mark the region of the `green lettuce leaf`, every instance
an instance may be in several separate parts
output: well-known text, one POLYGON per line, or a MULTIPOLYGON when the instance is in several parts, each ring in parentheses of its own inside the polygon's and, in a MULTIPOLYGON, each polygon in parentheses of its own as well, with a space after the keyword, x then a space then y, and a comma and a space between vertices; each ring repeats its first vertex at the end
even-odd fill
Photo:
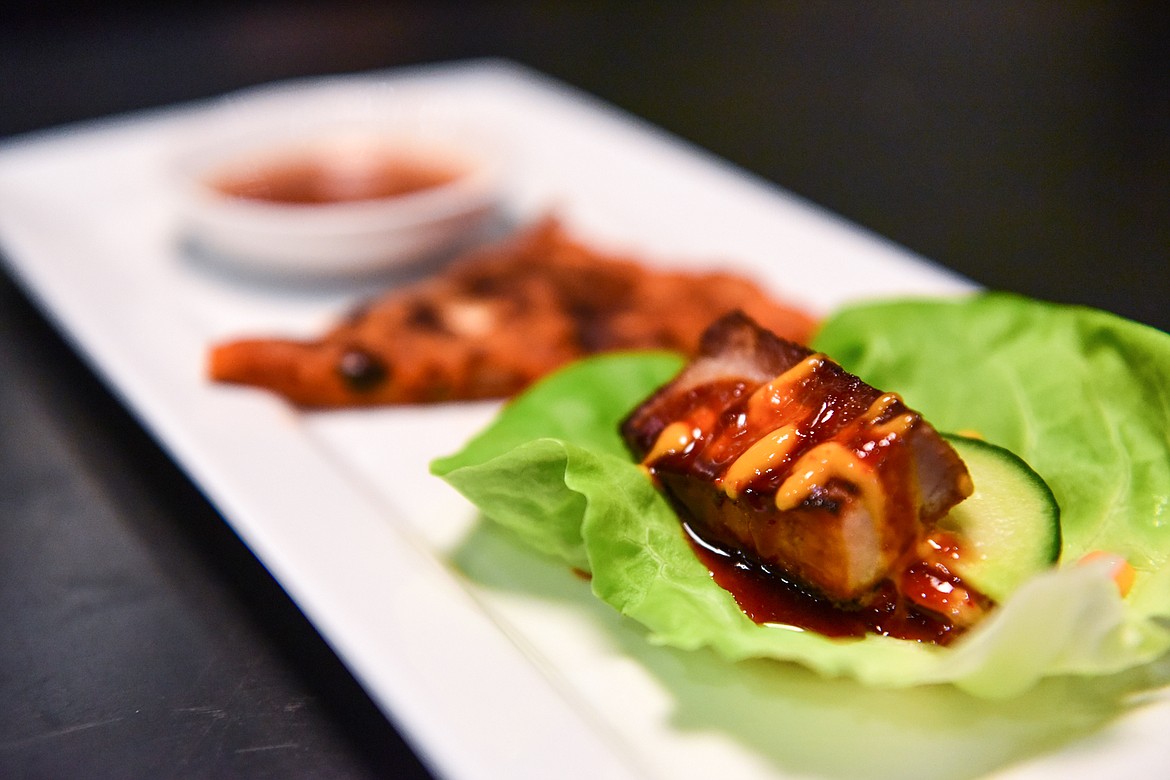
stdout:
POLYGON ((896 391, 942 430, 976 430, 1022 456, 1050 483, 1061 504, 1065 552, 1062 566, 1028 581, 976 629, 948 649, 878 636, 847 640, 751 622, 694 556, 673 512, 625 450, 616 430, 622 417, 681 367, 680 358, 659 353, 612 355, 587 359, 551 376, 505 407, 496 420, 458 453, 434 462, 431 468, 493 519, 536 548, 590 574, 594 594, 647 628, 651 641, 683 649, 710 647, 727 659, 768 658, 799 663, 828 676, 851 676, 868 685, 893 687, 947 682, 987 698, 1015 695, 1047 675, 1111 673, 1155 659, 1170 647, 1165 621, 1170 615, 1170 527, 1165 525, 1170 488, 1170 336, 1101 312, 1041 303, 1014 296, 988 294, 947 301, 909 301, 863 305, 843 310, 825 323, 815 345, 875 386, 896 391), (1096 548, 1124 554, 1139 570, 1134 589, 1124 601, 1102 565, 1075 565, 1082 554, 1096 548))

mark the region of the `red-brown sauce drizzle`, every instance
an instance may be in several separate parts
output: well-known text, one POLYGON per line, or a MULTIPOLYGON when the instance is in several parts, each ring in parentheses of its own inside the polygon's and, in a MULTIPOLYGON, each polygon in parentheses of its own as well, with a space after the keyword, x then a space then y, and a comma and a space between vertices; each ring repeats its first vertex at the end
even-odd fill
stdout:
POLYGON ((699 559, 707 566, 715 582, 733 595, 741 610, 757 624, 775 624, 813 631, 832 638, 858 638, 870 633, 915 641, 946 645, 962 633, 962 629, 943 616, 918 608, 900 596, 893 583, 885 583, 866 605, 847 609, 815 595, 761 563, 751 560, 738 551, 726 550, 700 539, 688 525, 684 524, 687 538, 699 559))
POLYGON ((964 556, 962 543, 952 534, 936 529, 920 548, 924 553, 923 560, 913 561, 900 574, 898 583, 899 591, 908 599, 936 612, 947 614, 957 613, 978 616, 994 607, 994 601, 977 590, 954 573, 955 566, 964 556))
POLYGON ((322 150, 296 153, 240 164, 211 177, 208 183, 219 192, 233 197, 292 205, 315 205, 369 200, 401 196, 450 183, 464 172, 454 164, 386 150, 372 150, 361 153, 322 150))

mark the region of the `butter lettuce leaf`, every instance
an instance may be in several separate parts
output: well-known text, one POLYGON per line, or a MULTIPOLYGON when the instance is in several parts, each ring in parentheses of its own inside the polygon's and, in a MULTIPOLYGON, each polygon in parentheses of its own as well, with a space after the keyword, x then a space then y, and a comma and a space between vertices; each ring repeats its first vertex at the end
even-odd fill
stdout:
POLYGON ((1111 673, 1153 660, 1170 648, 1170 633, 1162 625, 1170 613, 1170 528, 1165 527, 1170 482, 1170 336, 1101 312, 1047 304, 1009 295, 986 294, 946 301, 907 301, 851 306, 826 321, 814 345, 877 387, 898 392, 941 430, 973 430, 1023 456, 1049 482, 1061 503, 1065 550, 1062 566, 1028 581, 975 630, 948 648, 874 636, 845 641, 750 621, 695 557, 671 508, 627 452, 617 433, 621 418, 681 368, 681 358, 657 352, 590 357, 549 377, 504 407, 497 419, 459 452, 431 463, 432 472, 449 482, 492 520, 512 530, 525 544, 590 574, 595 595, 648 629, 650 641, 686 650, 708 647, 730 661, 761 657, 800 663, 825 675, 846 676, 883 688, 948 682, 979 696, 1004 697, 1022 692, 1047 675, 1111 673), (1099 548, 1123 554, 1139 569, 1130 597, 1122 599, 1103 565, 1076 565, 1082 553, 1099 548))
POLYGON ((1044 303, 1009 294, 987 293, 962 300, 890 302, 860 306, 840 312, 822 327, 815 345, 874 386, 894 388, 940 430, 971 430, 1021 456, 1049 483, 1061 507, 1065 564, 1072 563, 1094 549, 1123 554, 1140 572, 1129 607, 1144 614, 1170 613, 1170 600, 1155 576, 1170 559, 1170 335, 1098 310, 1044 303))

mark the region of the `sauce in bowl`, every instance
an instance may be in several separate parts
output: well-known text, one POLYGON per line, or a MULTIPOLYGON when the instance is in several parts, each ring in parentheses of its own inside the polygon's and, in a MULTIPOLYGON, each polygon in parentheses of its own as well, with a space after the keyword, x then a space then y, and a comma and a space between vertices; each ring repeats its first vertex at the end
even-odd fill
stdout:
POLYGON ((463 100, 438 94, 428 85, 391 84, 380 78, 356 80, 325 78, 262 86, 229 95, 210 106, 174 151, 170 167, 176 187, 174 235, 189 256, 207 267, 238 267, 246 271, 302 277, 363 274, 430 260, 441 261, 489 230, 510 187, 511 145, 496 130, 493 122, 463 100))
POLYGON ((196 252, 266 271, 289 271, 300 274, 364 272, 434 257, 470 239, 488 223, 501 195, 501 160, 473 143, 444 143, 370 131, 366 133, 319 133, 313 137, 254 142, 234 149, 214 147, 189 162, 181 226, 196 252))
POLYGON ((412 194, 451 183, 466 174, 466 166, 434 155, 393 149, 388 145, 371 143, 322 145, 235 162, 208 176, 207 183, 212 189, 231 197, 288 205, 319 205, 384 199, 412 194))

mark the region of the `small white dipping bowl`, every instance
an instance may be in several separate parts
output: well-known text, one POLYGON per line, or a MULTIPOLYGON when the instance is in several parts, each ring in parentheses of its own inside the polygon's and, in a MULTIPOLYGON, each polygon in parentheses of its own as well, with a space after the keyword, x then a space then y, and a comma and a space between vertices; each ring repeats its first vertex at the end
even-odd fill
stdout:
POLYGON ((179 163, 181 232, 200 251, 222 261, 270 272, 290 272, 298 275, 364 273, 435 257, 469 239, 486 224, 500 201, 505 154, 484 129, 469 127, 457 108, 429 103, 426 96, 377 83, 331 85, 328 81, 307 86, 270 88, 242 93, 211 109, 179 163))

